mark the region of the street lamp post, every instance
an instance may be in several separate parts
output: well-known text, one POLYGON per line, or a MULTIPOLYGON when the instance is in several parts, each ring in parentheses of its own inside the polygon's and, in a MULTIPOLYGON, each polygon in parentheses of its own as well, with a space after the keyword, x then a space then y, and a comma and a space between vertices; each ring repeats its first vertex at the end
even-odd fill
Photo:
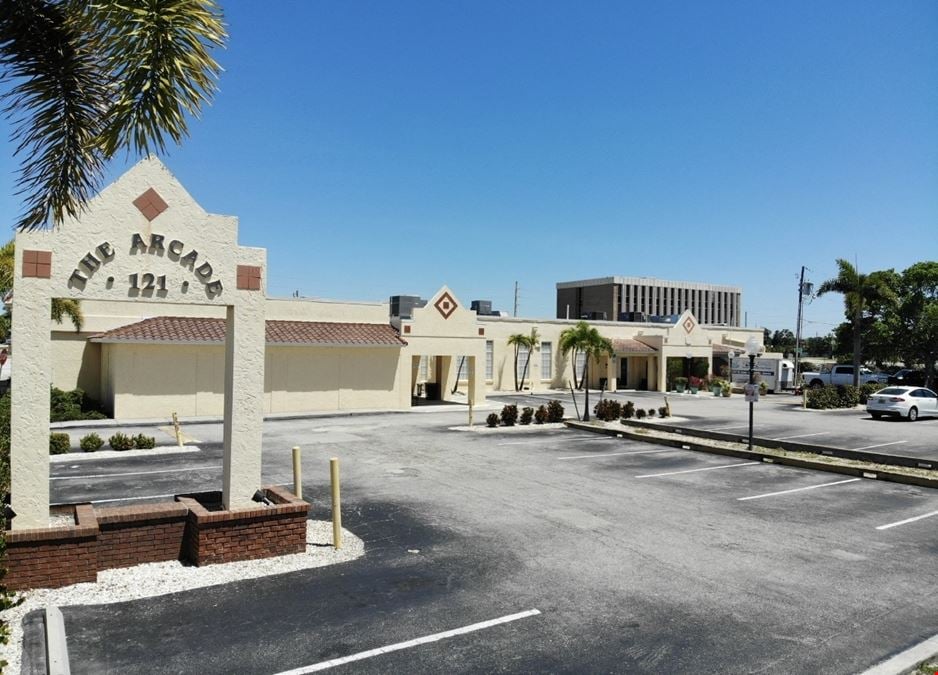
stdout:
POLYGON ((753 420, 755 393, 753 392, 754 378, 754 361, 757 356, 762 354, 764 348, 755 337, 751 337, 747 340, 745 352, 749 359, 749 387, 747 387, 747 397, 749 401, 749 417, 748 450, 752 451, 753 427, 753 420))

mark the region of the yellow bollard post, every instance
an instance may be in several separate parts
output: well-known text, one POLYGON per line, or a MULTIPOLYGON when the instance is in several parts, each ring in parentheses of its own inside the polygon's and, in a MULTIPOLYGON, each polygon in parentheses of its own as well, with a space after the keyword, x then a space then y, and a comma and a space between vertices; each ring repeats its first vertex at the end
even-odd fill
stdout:
POLYGON ((174 411, 172 414, 172 418, 176 440, 179 447, 183 447, 182 436, 180 426, 178 419, 177 413, 174 411))
POLYGON ((803 409, 807 409, 807 387, 804 385, 802 385, 803 407, 803 409))
POLYGON ((471 399, 470 399, 468 404, 469 416, 469 427, 473 427, 473 405, 471 399))
POLYGON ((333 529, 334 549, 341 549, 341 511, 340 496, 339 473, 339 462, 338 458, 331 458, 330 461, 331 486, 332 490, 332 511, 333 529))
POLYGON ((294 494, 300 499, 302 499, 302 482, 301 459, 301 450, 299 446, 294 446, 292 449, 294 484, 294 494))
POLYGON ((671 412, 669 400, 667 395, 665 395, 664 398, 665 407, 667 412, 667 416, 669 417, 671 416, 671 412))

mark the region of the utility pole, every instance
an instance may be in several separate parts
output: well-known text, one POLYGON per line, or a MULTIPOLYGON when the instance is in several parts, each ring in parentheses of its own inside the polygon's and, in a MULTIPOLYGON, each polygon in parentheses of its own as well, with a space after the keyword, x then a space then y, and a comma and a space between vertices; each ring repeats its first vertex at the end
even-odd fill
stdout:
POLYGON ((794 364, 795 374, 794 372, 796 387, 798 383, 799 365, 801 353, 801 343, 803 320, 803 303, 805 295, 810 295, 811 291, 811 284, 804 281, 806 267, 802 265, 798 290, 798 306, 796 330, 796 340, 794 364))
POLYGON ((513 316, 516 317, 518 316, 519 296, 519 282, 516 281, 514 288, 514 297, 513 316))

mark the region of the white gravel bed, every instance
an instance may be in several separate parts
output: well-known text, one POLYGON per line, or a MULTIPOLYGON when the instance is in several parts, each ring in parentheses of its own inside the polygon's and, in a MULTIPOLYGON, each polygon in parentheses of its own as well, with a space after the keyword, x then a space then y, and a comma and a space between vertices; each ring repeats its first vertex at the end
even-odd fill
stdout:
POLYGON ((20 674, 23 633, 22 620, 28 612, 50 605, 58 606, 95 605, 123 602, 206 587, 346 562, 359 558, 364 554, 364 544, 360 538, 343 528, 342 549, 332 549, 332 521, 307 521, 307 549, 305 553, 293 554, 279 557, 195 567, 176 561, 143 564, 134 567, 101 571, 95 583, 81 583, 55 589, 38 589, 17 594, 25 600, 20 606, 4 611, 3 618, 10 626, 9 643, 0 647, 0 659, 5 659, 9 664, 3 672, 15 675, 20 674))
POLYGON ((549 423, 539 424, 521 425, 517 424, 510 427, 504 426, 488 427, 483 418, 481 421, 470 426, 466 425, 449 427, 450 430, 457 431, 466 431, 482 433, 503 432, 509 432, 513 433, 524 432, 534 432, 564 428, 564 423, 549 423))
POLYGON ((122 451, 104 450, 89 452, 76 451, 57 455, 50 455, 50 463, 65 463, 75 461, 80 461, 100 459, 122 458, 201 452, 200 447, 194 445, 180 446, 164 446, 151 449, 138 449, 122 451))
POLYGON ((73 514, 64 514, 56 514, 50 515, 49 522, 49 527, 75 526, 75 519, 73 514))

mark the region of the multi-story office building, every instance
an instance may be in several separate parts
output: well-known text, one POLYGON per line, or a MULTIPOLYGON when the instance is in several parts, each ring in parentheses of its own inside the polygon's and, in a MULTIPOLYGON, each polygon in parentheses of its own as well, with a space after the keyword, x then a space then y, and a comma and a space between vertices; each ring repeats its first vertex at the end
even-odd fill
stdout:
POLYGON ((690 282, 671 281, 645 277, 622 277, 616 276, 557 283, 557 318, 644 322, 653 317, 675 316, 689 309, 702 324, 740 326, 741 304, 741 289, 737 287, 690 282))

